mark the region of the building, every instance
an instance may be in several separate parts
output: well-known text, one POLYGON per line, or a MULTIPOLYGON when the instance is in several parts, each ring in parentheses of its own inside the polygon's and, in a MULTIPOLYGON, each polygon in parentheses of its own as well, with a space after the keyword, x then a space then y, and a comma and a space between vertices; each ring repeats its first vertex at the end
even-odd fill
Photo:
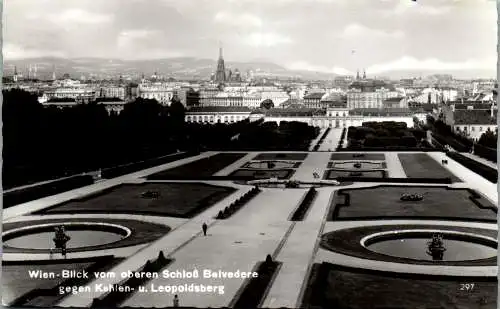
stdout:
POLYGON ((408 127, 413 127, 414 123, 413 119, 415 112, 405 108, 389 108, 385 109, 371 108, 356 109, 350 110, 346 108, 329 108, 324 115, 315 115, 312 119, 312 125, 324 128, 330 127, 333 128, 337 128, 353 126, 360 126, 365 122, 383 122, 387 121, 404 122, 406 123, 408 127))
POLYGON ((384 108, 384 101, 391 98, 400 97, 402 94, 395 90, 394 86, 390 84, 380 80, 362 79, 364 80, 357 80, 350 85, 347 94, 347 105, 349 109, 362 108, 384 108))
POLYGON ((128 103, 123 100, 118 98, 110 98, 106 97, 102 98, 97 98, 95 103, 104 105, 106 109, 109 114, 114 113, 118 114, 123 110, 126 103, 128 103))
POLYGON ((389 98, 383 101, 383 108, 408 108, 408 102, 406 98, 402 97, 396 97, 392 98, 389 98))
POLYGON ((303 103, 306 108, 321 108, 326 107, 322 100, 325 96, 326 98, 326 93, 322 92, 314 92, 312 93, 306 94, 303 99, 303 103))
POLYGON ((144 99, 154 99, 163 105, 169 105, 174 95, 174 91, 173 87, 160 83, 151 84, 147 83, 141 83, 138 88, 138 96, 144 99))
POLYGON ((215 75, 215 82, 220 83, 224 83, 226 80, 226 72, 225 63, 223 57, 223 51, 221 46, 219 49, 219 55, 216 72, 215 75))
POLYGON ((126 87, 120 86, 115 86, 111 85, 109 86, 101 87, 98 92, 99 92, 99 97, 104 98, 118 98, 121 100, 125 100, 127 91, 126 92, 126 87))
POLYGON ((497 130, 497 114, 493 107, 490 111, 486 110, 456 110, 453 114, 453 128, 455 132, 463 135, 476 141, 480 138, 482 134, 488 131, 493 131, 493 132, 497 130))
POLYGON ((203 123, 207 124, 224 123, 232 123, 248 119, 252 111, 246 107, 225 107, 209 106, 207 107, 193 107, 186 112, 185 119, 186 122, 203 123))
POLYGON ((77 85, 79 86, 67 87, 60 87, 44 91, 44 95, 42 95, 48 99, 46 100, 57 99, 73 99, 77 102, 89 102, 95 99, 98 93, 95 89, 91 87, 87 87, 83 85, 77 85))
POLYGON ((442 104, 440 118, 443 122, 452 127, 454 132, 461 134, 474 140, 479 139, 482 134, 487 131, 493 131, 497 130, 497 106, 494 104, 482 102, 470 102, 464 101, 464 103, 458 102, 454 102, 450 104, 442 104))

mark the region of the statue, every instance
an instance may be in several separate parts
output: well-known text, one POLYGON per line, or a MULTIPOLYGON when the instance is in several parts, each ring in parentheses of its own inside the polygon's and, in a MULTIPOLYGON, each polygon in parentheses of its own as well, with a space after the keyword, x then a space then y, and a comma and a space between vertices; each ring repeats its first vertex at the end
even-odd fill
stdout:
POLYGON ((431 256, 434 261, 442 261, 443 259, 444 253, 446 250, 445 246, 444 248, 443 236, 444 235, 440 234, 437 233, 432 235, 432 239, 427 243, 428 247, 428 249, 426 253, 431 256))
POLYGON ((62 254, 64 258, 66 258, 67 248, 66 246, 67 242, 72 238, 66 234, 63 224, 62 226, 55 227, 55 236, 53 240, 55 246, 55 250, 60 249, 62 254))
POLYGON ((285 183, 285 188, 298 188, 300 187, 300 183, 298 181, 294 180, 290 180, 285 183))

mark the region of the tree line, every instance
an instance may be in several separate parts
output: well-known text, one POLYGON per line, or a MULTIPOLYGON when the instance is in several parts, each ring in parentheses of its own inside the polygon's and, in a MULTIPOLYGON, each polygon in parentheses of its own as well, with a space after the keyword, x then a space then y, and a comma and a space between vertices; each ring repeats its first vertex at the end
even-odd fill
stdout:
POLYGON ((288 122, 281 122, 279 126, 275 123, 253 122, 246 120, 231 124, 211 124, 185 123, 186 111, 182 103, 175 97, 169 106, 160 105, 156 100, 139 98, 132 102, 125 104, 123 109, 119 114, 107 111, 105 105, 94 102, 63 108, 42 105, 38 102, 37 95, 19 89, 3 90, 3 184, 5 188, 82 173, 162 156, 179 151, 228 150, 268 150, 272 149, 295 150, 306 150, 311 140, 317 136, 318 130, 304 123, 288 122))

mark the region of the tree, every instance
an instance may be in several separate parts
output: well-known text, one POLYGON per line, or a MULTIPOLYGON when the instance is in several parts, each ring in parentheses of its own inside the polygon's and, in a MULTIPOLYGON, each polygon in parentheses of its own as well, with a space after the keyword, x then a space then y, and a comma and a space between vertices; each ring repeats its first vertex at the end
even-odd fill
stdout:
POLYGON ((185 108, 184 106, 179 99, 175 96, 174 97, 171 102, 169 109, 169 113, 171 120, 173 124, 178 126, 183 124, 185 120, 185 108))
POLYGON ((483 133, 480 138, 478 142, 478 144, 486 147, 493 148, 497 148, 497 135, 495 132, 491 131, 486 131, 488 132, 483 133))
POLYGON ((200 93, 192 88, 190 88, 186 93, 186 106, 190 107, 193 106, 199 106, 200 102, 200 93))
POLYGON ((270 99, 264 99, 266 100, 262 101, 260 107, 268 110, 272 108, 274 108, 274 104, 272 100, 270 99))

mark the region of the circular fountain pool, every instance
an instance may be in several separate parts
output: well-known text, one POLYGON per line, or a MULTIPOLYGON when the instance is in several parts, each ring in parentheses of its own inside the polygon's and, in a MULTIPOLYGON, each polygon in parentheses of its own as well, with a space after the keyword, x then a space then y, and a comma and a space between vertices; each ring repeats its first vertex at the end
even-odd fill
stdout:
POLYGON ((445 250, 441 261, 467 261, 485 259, 491 258, 497 256, 497 240, 488 237, 474 234, 450 231, 420 230, 405 230, 403 231, 390 231, 373 234, 366 237, 361 240, 361 245, 369 250, 383 255, 416 260, 431 261, 436 260, 430 253, 428 249, 429 242, 436 233, 442 234, 443 238, 442 243, 445 250))
MULTIPOLYGON (((64 226, 66 233, 70 238, 66 245, 68 249, 76 249, 104 245, 114 243, 122 240, 130 236, 131 232, 128 228, 118 225, 106 223, 88 222, 75 222, 73 223, 65 223, 64 226)), ((53 239, 55 236, 54 228, 60 226, 61 223, 46 224, 36 225, 10 230, 2 234, 3 246, 13 248, 43 250, 54 248, 54 243, 53 239)))

